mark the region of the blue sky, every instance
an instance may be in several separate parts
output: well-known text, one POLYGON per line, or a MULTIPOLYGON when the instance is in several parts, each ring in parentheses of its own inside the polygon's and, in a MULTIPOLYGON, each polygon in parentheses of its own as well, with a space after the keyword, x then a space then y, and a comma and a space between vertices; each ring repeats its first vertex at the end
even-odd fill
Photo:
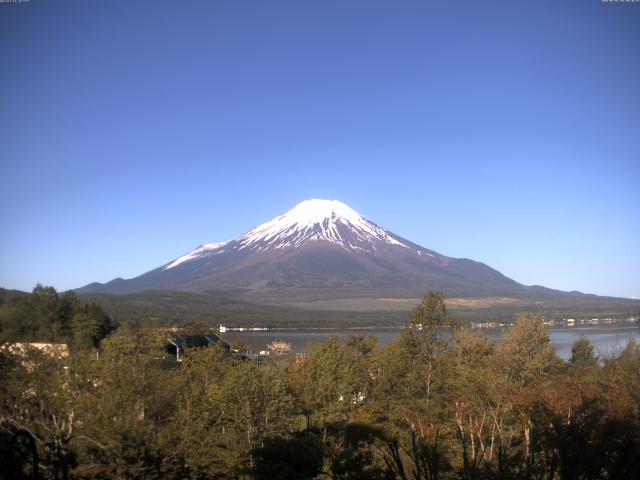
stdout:
POLYGON ((31 0, 22 4, 0 4, 0 204, 3 212, 0 239, 0 286, 30 290, 38 281, 63 290, 120 276, 128 278, 158 266, 203 243, 227 240, 309 198, 336 198, 399 235, 447 255, 481 260, 522 283, 611 295, 640 298, 640 4, 608 4, 598 0, 506 2, 269 1, 101 2, 31 0))

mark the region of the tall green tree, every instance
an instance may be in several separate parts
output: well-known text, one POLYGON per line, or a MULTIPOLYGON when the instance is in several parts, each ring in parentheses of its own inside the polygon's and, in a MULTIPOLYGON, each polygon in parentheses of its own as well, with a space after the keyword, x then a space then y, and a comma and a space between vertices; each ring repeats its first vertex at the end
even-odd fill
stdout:
POLYGON ((0 306, 0 340, 12 342, 44 342, 65 343, 72 342, 97 346, 100 340, 113 330, 113 322, 97 304, 92 304, 81 306, 74 292, 68 291, 60 294, 52 287, 46 287, 38 284, 30 294, 11 297, 5 304, 0 306))
POLYGON ((594 366, 598 363, 598 358, 590 341, 583 334, 579 339, 575 341, 571 349, 571 356, 569 362, 574 366, 594 366))
POLYGON ((85 306, 77 311, 71 319, 71 330, 73 334, 73 340, 79 346, 87 346, 98 347, 100 341, 110 333, 113 328, 112 321, 97 304, 91 304, 85 306))
POLYGON ((434 330, 438 327, 446 325, 449 319, 444 295, 440 292, 434 291, 428 291, 425 295, 420 303, 411 311, 410 316, 411 326, 421 328, 430 331, 434 330))
POLYGON ((301 403, 303 412, 307 415, 310 424, 314 423, 321 428, 330 422, 345 419, 348 413, 359 408, 364 402, 369 393, 371 378, 367 366, 367 357, 362 354, 356 344, 348 346, 337 337, 331 337, 323 342, 319 343, 303 364, 291 367, 291 383, 296 396, 301 403))
POLYGON ((518 388, 523 388, 537 383, 544 380, 559 361, 550 340, 549 330, 543 323, 542 317, 537 314, 524 313, 518 315, 514 326, 506 334, 497 351, 503 374, 518 388))
POLYGON ((73 471, 76 476, 97 476, 101 478, 115 478, 125 480, 141 478, 175 478, 182 469, 176 437, 170 428, 177 409, 177 399, 182 386, 179 371, 163 360, 164 335, 156 331, 135 331, 124 329, 104 341, 102 354, 98 357, 81 351, 74 354, 77 360, 71 367, 76 388, 76 403, 82 414, 82 432, 84 441, 76 444, 81 454, 84 467, 73 471))
POLYGON ((13 436, 18 432, 27 432, 28 436, 34 439, 38 454, 41 475, 47 479, 67 479, 71 468, 76 465, 76 456, 71 442, 77 437, 78 413, 75 403, 76 398, 68 374, 68 359, 63 350, 49 351, 41 351, 30 346, 12 353, 5 351, 0 354, 4 359, 2 367, 2 382, 7 383, 2 392, 2 415, 0 426, 13 436))

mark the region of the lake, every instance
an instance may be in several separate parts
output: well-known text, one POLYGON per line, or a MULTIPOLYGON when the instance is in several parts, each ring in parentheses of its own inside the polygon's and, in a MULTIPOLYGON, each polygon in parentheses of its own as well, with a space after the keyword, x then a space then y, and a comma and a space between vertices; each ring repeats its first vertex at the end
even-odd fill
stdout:
MULTIPOLYGON (((292 352, 308 352, 315 344, 332 336, 336 336, 343 339, 353 335, 375 335, 378 339, 379 343, 383 345, 388 343, 399 336, 401 328, 361 328, 357 329, 277 329, 265 331, 228 331, 219 335, 230 343, 237 339, 244 339, 251 347, 254 353, 267 349, 267 345, 277 339, 292 344, 292 352)), ((572 344, 583 335, 588 338, 600 356, 615 354, 625 348, 629 340, 633 338, 640 343, 640 325, 621 321, 616 323, 603 325, 557 326, 550 327, 550 337, 558 355, 566 359, 570 357, 572 344)), ((499 340, 509 327, 477 328, 491 338, 499 340)))

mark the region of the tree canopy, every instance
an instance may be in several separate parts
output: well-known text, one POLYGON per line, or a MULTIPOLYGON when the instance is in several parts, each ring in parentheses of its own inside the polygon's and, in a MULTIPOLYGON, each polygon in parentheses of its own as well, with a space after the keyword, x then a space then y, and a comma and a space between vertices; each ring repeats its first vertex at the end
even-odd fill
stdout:
POLYGON ((4 304, 0 305, 0 342, 43 342, 68 343, 78 346, 92 346, 97 347, 100 340, 114 329, 114 321, 95 303, 81 305, 73 291, 68 291, 60 294, 52 287, 46 287, 38 284, 29 295, 16 295, 9 298, 4 304))
POLYGON ((617 355, 598 359, 586 338, 576 341, 569 362, 556 357, 541 317, 533 314, 521 314, 507 336, 498 344, 473 329, 460 328, 433 337, 424 331, 447 322, 443 296, 430 295, 397 339, 382 347, 372 337, 328 338, 303 357, 281 355, 263 366, 216 347, 188 350, 180 363, 165 352, 167 329, 121 327, 104 337, 99 312, 76 304, 72 297, 40 286, 32 296, 10 305, 14 316, 23 309, 41 313, 45 319, 24 330, 25 334, 90 342, 101 341, 99 357, 88 348, 73 348, 67 356, 31 349, 18 352, 4 346, 0 351, 0 479, 23 479, 32 475, 35 456, 41 479, 294 479, 331 478, 336 480, 557 479, 635 478, 640 467, 640 347, 633 341, 617 355), (34 441, 36 456, 31 452, 28 438, 34 441))

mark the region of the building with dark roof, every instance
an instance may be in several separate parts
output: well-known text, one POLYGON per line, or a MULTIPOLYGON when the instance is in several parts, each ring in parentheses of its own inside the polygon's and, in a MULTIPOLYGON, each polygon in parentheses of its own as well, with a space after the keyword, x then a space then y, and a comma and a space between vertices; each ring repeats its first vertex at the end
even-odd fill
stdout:
POLYGON ((170 337, 169 342, 166 346, 166 350, 168 353, 176 356, 176 361, 181 362, 186 350, 192 348, 201 348, 219 345, 226 351, 230 353, 231 352, 231 348, 229 344, 215 334, 201 335, 186 335, 173 333, 170 337))

